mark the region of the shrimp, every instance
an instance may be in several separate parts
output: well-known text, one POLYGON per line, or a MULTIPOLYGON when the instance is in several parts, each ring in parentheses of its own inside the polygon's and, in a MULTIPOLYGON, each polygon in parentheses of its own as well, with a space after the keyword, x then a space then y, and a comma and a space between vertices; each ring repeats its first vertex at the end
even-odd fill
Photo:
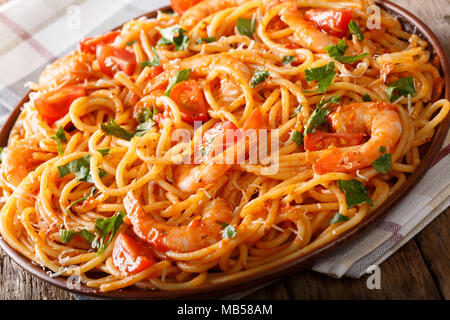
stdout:
MULTIPOLYGON (((231 163, 218 163, 217 158, 221 155, 221 159, 225 160, 229 159, 228 153, 235 153, 234 159, 242 159, 242 153, 246 153, 253 145, 248 144, 256 142, 254 141, 247 143, 246 139, 241 139, 235 144, 236 148, 231 147, 208 161, 199 165, 184 164, 175 167, 174 174, 174 179, 177 186, 182 192, 193 193, 200 189, 218 180, 228 172, 232 168, 233 164, 231 163), (245 146, 240 145, 244 142, 245 146)), ((255 129, 261 129, 265 127, 265 119, 260 109, 256 109, 249 117, 243 126, 242 130, 255 129)))
POLYGON ((314 168, 315 172, 322 174, 330 172, 352 172, 369 166, 382 155, 380 148, 384 147, 387 152, 394 149, 402 134, 402 124, 397 109, 392 105, 386 103, 374 102, 368 103, 356 103, 340 107, 328 117, 332 127, 339 133, 364 133, 370 135, 370 139, 356 150, 341 152, 335 149, 331 153, 319 158, 314 164, 314 168))
POLYGON ((187 30, 191 30, 199 22, 206 17, 210 15, 225 9, 233 7, 238 6, 247 1, 248 0, 209 0, 205 1, 202 1, 188 9, 183 15, 180 21, 181 26, 187 30))
POLYGON ((91 77, 96 74, 91 67, 92 63, 95 59, 94 55, 74 51, 70 54, 56 61, 47 67, 42 73, 39 78, 39 90, 53 91, 67 85, 71 85, 79 83, 91 77))
POLYGON ((133 227, 135 234, 142 239, 154 246, 158 250, 163 251, 189 252, 201 249, 211 245, 221 240, 222 223, 230 223, 232 217, 232 211, 228 202, 220 198, 213 200, 203 209, 201 218, 199 217, 194 218, 188 225, 182 226, 171 226, 155 220, 146 214, 142 206, 131 189, 127 194, 123 201, 127 215, 133 227))
POLYGON ((39 144, 37 139, 25 139, 16 141, 5 149, 2 156, 2 160, 0 168, 8 182, 17 187, 27 175, 37 167, 40 162, 33 158, 33 153, 39 151, 39 144))
POLYGON ((311 22, 306 21, 303 17, 300 12, 293 10, 289 8, 285 8, 280 12, 280 16, 281 20, 294 30, 296 36, 293 40, 298 42, 301 46, 309 49, 319 53, 326 53, 325 47, 335 45, 339 42, 339 38, 325 33, 316 28, 311 22))

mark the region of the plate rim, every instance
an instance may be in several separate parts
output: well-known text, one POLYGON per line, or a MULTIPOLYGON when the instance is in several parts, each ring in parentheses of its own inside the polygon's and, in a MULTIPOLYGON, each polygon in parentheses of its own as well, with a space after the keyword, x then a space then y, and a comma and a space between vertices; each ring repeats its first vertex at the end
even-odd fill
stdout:
MULTIPOLYGON (((38 278, 74 294, 99 298, 124 299, 162 299, 185 298, 217 298, 232 293, 241 291, 264 284, 268 284, 281 279, 305 268, 325 255, 335 251, 359 236, 363 236, 364 232, 375 226, 377 222, 388 214, 391 207, 401 201, 406 195, 409 189, 417 185, 428 170, 434 165, 450 126, 450 113, 438 126, 432 139, 426 144, 427 148, 420 165, 415 171, 408 176, 405 182, 397 192, 389 197, 379 208, 366 217, 358 224, 344 233, 340 237, 305 255, 274 268, 219 284, 209 285, 202 285, 196 288, 175 291, 147 290, 132 287, 109 292, 101 292, 97 289, 88 287, 82 284, 79 288, 69 288, 65 277, 50 277, 47 270, 37 265, 14 249, 0 235, 0 246, 15 263, 38 278)), ((450 65, 449 58, 441 42, 425 23, 407 10, 387 0, 376 0, 376 4, 417 28, 419 32, 427 41, 434 52, 441 59, 441 68, 445 81, 445 98, 450 100, 450 65)), ((22 105, 28 101, 28 92, 12 111, 7 120, 0 130, 0 142, 5 143, 14 124, 20 113, 22 105)), ((138 17, 151 17, 156 15, 158 11, 170 10, 170 5, 147 13, 138 17)))

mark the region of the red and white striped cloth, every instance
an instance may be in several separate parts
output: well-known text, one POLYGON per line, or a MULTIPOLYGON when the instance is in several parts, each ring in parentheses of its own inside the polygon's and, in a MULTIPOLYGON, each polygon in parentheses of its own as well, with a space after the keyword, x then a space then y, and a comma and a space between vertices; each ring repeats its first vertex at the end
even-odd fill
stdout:
MULTIPOLYGON (((169 4, 168 0, 14 0, 0 7, 0 104, 0 123, 4 122, 9 113, 27 91, 24 85, 29 81, 36 81, 43 68, 49 63, 73 50, 80 39, 107 31, 128 20, 169 4)), ((335 253, 320 260, 313 266, 313 270, 335 277, 347 276, 357 278, 365 274, 367 267, 373 264, 378 265, 413 237, 445 209, 450 205, 450 134, 446 140, 438 159, 422 180, 402 201, 392 208, 386 218, 373 228, 335 253)))

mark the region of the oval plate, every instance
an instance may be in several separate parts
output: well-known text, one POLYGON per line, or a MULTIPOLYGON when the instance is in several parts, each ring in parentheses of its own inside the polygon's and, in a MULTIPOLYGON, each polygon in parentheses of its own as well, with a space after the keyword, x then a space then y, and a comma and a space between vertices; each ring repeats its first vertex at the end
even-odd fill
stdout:
MULTIPOLYGON (((338 238, 313 252, 277 267, 237 279, 214 285, 205 285, 192 289, 173 291, 145 290, 132 287, 110 292, 103 293, 96 289, 81 285, 77 288, 69 288, 66 278, 58 277, 51 278, 46 270, 36 265, 16 251, 0 237, 0 245, 13 260, 23 268, 37 277, 72 293, 100 298, 127 299, 137 299, 204 298, 217 298, 240 291, 247 290, 276 281, 311 265, 314 261, 339 248, 346 243, 358 236, 363 236, 364 232, 387 214, 390 207, 400 200, 411 188, 417 184, 424 174, 433 164, 447 134, 450 122, 450 113, 438 127, 431 141, 424 145, 420 149, 422 161, 418 168, 409 176, 403 186, 380 207, 356 226, 343 234, 338 238)), ((439 57, 445 80, 445 98, 450 100, 450 66, 448 57, 439 40, 423 22, 406 10, 388 1, 377 0, 377 4, 396 16, 402 21, 404 29, 411 32, 416 28, 416 34, 427 40, 433 49, 433 53, 439 57)), ((7 145, 9 134, 20 112, 20 108, 28 99, 28 93, 13 111, 0 131, 0 145, 7 145)), ((156 16, 157 11, 153 11, 142 16, 151 18, 156 16)), ((169 5, 159 10, 165 10, 170 9, 169 5)))

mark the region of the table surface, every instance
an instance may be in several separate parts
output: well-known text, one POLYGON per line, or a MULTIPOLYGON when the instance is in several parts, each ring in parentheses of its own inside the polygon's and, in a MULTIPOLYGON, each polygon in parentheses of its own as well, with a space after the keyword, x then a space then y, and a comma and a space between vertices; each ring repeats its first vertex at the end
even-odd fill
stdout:
MULTIPOLYGON (((450 207, 415 237, 384 262, 380 265, 381 273, 381 289, 368 289, 366 285, 367 277, 363 277, 359 279, 335 279, 308 270, 300 271, 296 274, 250 294, 244 299, 450 299, 450 257, 448 244, 450 240, 450 207)), ((16 265, 4 252, 0 249, 0 299, 74 299, 73 295, 63 290, 46 283, 29 274, 16 265)), ((446 51, 450 52, 450 0, 393 0, 419 17, 431 28, 444 44, 446 51)), ((0 4, 4 3, 10 0, 0 0, 0 4)))

